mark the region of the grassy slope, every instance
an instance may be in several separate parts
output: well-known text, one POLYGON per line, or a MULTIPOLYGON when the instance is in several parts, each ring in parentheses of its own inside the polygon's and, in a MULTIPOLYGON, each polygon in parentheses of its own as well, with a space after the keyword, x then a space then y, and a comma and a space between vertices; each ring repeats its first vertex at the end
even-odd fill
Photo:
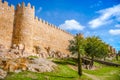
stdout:
MULTIPOLYGON (((63 59, 65 60, 54 59, 54 61, 57 65, 58 63, 58 67, 55 71, 51 72, 41 73, 27 72, 28 71, 19 73, 15 74, 17 73, 11 73, 7 76, 5 80, 91 80, 90 78, 84 75, 80 78, 79 77, 77 73, 78 72, 72 69, 68 66, 66 65, 70 64, 68 65, 72 65, 76 66, 76 61, 72 59, 63 59)), ((84 69, 83 71, 88 74, 93 75, 97 77, 101 80, 120 80, 120 67, 111 67, 96 63, 95 62, 95 66, 98 68, 95 70, 88 70, 84 69)))
POLYGON ((101 80, 120 80, 120 67, 112 67, 103 65, 96 63, 95 62, 95 66, 100 67, 98 69, 94 70, 84 70, 84 72, 89 74, 94 75, 100 79, 101 80))
POLYGON ((77 73, 77 71, 75 71, 67 66, 67 64, 73 64, 74 66, 75 62, 71 60, 54 60, 54 63, 55 61, 58 65, 58 67, 55 71, 51 72, 41 73, 27 72, 28 71, 24 72, 22 72, 15 74, 17 73, 11 73, 7 76, 5 80, 92 80, 84 75, 83 75, 80 79, 77 73))

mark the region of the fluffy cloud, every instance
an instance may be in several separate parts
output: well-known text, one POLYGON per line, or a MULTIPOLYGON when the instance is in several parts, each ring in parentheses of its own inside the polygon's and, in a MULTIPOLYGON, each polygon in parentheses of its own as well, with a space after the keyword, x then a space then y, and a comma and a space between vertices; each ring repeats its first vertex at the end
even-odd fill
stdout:
POLYGON ((114 6, 110 8, 104 9, 97 12, 101 15, 97 18, 92 20, 88 23, 89 24, 91 28, 97 28, 103 25, 111 23, 114 19, 119 22, 120 20, 120 4, 115 6, 114 6), (113 17, 114 17, 114 18, 113 19, 113 17))
POLYGON ((109 33, 113 35, 120 35, 120 29, 113 29, 115 30, 112 29, 108 31, 110 32, 109 33))
POLYGON ((84 28, 84 26, 83 26, 78 22, 76 20, 72 19, 73 20, 66 20, 64 24, 59 25, 60 28, 66 30, 78 30, 76 31, 80 30, 83 30, 84 28))

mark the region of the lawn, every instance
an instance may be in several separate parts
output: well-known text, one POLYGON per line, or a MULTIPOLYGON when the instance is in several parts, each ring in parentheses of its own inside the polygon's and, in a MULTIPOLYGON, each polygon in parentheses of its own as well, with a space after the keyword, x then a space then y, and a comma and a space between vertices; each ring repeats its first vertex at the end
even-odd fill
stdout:
POLYGON ((96 63, 95 62, 95 66, 98 67, 96 70, 88 70, 84 69, 84 72, 89 74, 92 75, 96 76, 97 77, 101 80, 120 80, 120 67, 116 67, 108 66, 96 63))
POLYGON ((78 77, 80 76, 76 73, 78 72, 74 70, 69 67, 68 64, 75 65, 75 61, 72 59, 63 59, 65 60, 54 59, 54 61, 58 66, 55 71, 51 72, 40 73, 30 72, 27 71, 18 73, 9 73, 7 77, 6 76, 5 80, 91 80, 91 79, 84 75, 82 77, 78 77))
MULTIPOLYGON (((69 66, 68 65, 76 66, 77 68, 76 61, 77 60, 73 59, 69 58, 71 59, 53 59, 53 63, 54 62, 59 66, 54 70, 56 71, 50 72, 41 73, 29 72, 28 71, 17 73, 9 73, 7 77, 6 76, 5 80, 94 80, 96 79, 92 78, 89 76, 83 74, 82 78, 81 76, 80 78, 79 75, 78 75, 76 70, 73 69, 69 66)), ((94 76, 100 80, 120 80, 120 67, 114 67, 108 66, 94 62, 96 63, 94 64, 96 68, 95 70, 91 70, 83 69, 83 72, 89 75, 93 75, 94 76)))

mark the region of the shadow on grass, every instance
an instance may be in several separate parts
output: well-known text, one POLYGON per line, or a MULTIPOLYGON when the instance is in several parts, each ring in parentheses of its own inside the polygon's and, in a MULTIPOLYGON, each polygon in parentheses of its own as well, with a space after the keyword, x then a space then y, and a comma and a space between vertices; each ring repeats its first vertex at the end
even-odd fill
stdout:
POLYGON ((77 77, 66 76, 68 77, 58 75, 46 74, 41 74, 41 75, 53 77, 60 78, 67 78, 70 79, 75 78, 77 77))
POLYGON ((69 64, 72 65, 76 65, 77 60, 72 58, 68 58, 66 59, 57 59, 53 60, 53 62, 58 64, 65 65, 69 64))

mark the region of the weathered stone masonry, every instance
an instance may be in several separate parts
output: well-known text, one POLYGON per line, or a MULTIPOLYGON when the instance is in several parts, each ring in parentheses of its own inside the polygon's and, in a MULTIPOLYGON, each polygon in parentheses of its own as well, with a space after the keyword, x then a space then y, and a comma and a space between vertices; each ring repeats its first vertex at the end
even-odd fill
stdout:
POLYGON ((35 13, 35 9, 32 5, 32 8, 29 2, 27 6, 26 7, 24 3, 21 4, 23 5, 18 4, 15 11, 13 4, 10 6, 9 7, 7 2, 2 3, 2 1, 0 0, 0 44, 2 44, 6 46, 6 49, 8 49, 14 44, 24 44, 25 46, 25 50, 32 53, 34 45, 35 46, 40 46, 44 48, 45 47, 49 47, 57 51, 57 50, 62 52, 64 53, 68 53, 68 51, 66 50, 69 43, 68 40, 72 39, 73 37, 72 35, 68 33, 63 30, 62 30, 55 26, 41 19, 39 19, 34 15, 35 13))

